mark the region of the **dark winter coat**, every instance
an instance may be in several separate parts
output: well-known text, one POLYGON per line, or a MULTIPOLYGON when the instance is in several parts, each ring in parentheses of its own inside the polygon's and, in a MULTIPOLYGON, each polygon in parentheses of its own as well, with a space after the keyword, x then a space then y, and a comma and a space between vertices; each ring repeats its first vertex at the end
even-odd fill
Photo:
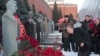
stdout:
POLYGON ((94 29, 96 29, 94 33, 94 38, 92 39, 96 42, 100 43, 100 22, 97 26, 96 24, 96 28, 94 29))
POLYGON ((66 27, 68 23, 64 21, 60 26, 60 30, 62 33, 62 37, 64 38, 68 38, 68 34, 66 30, 66 27))
POLYGON ((89 20, 91 21, 83 21, 82 24, 82 28, 89 32, 89 34, 93 33, 95 29, 95 25, 93 21, 94 20, 89 20))
POLYGON ((71 39, 75 41, 78 45, 80 48, 80 44, 83 43, 84 43, 84 47, 81 47, 85 50, 86 50, 91 47, 91 40, 90 40, 88 32, 81 28, 76 28, 75 27, 74 32, 71 36, 72 38, 71 39))

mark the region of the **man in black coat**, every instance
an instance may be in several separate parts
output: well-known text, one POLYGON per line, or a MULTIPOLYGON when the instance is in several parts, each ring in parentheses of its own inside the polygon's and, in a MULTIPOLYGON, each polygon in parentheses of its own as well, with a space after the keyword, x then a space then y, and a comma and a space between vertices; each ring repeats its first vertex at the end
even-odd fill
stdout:
POLYGON ((68 24, 66 29, 67 31, 70 35, 71 39, 77 43, 79 48, 78 55, 79 56, 90 56, 90 50, 91 44, 91 40, 90 40, 88 32, 84 30, 81 28, 75 28, 74 30, 73 26, 69 25, 68 24))

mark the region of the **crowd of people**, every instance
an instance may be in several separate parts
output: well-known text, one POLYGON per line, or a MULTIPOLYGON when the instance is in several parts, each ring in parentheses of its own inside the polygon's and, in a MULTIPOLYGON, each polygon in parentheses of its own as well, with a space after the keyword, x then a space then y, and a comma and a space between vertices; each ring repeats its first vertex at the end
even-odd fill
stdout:
POLYGON ((74 52, 78 52, 78 56, 89 56, 91 52, 94 52, 96 54, 100 54, 100 18, 92 19, 94 18, 90 15, 86 15, 85 18, 85 20, 83 21, 78 20, 80 19, 74 19, 74 22, 72 23, 70 23, 69 18, 69 16, 67 15, 64 16, 64 21, 61 23, 57 25, 59 31, 62 32, 62 44, 63 42, 62 48, 64 48, 64 51, 71 51, 70 48, 71 50, 70 44, 71 42, 72 49, 74 52))

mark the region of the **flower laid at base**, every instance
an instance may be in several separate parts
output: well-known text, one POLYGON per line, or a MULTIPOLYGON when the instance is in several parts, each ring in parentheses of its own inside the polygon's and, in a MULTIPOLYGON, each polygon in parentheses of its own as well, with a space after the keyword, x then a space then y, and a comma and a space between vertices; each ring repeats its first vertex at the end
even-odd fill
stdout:
POLYGON ((21 37, 18 37, 17 40, 20 40, 19 49, 20 50, 12 54, 12 56, 63 56, 63 53, 62 55, 61 49, 56 49, 51 47, 47 47, 45 48, 41 47, 38 41, 37 40, 30 36, 26 36, 25 38, 21 37))

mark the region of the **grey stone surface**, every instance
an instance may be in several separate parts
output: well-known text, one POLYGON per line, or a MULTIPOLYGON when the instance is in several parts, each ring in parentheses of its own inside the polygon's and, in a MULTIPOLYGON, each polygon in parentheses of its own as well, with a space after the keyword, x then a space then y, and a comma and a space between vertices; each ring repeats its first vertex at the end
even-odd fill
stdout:
POLYGON ((16 3, 17 5, 16 1, 12 0, 9 0, 6 5, 7 7, 7 11, 6 12, 2 17, 2 27, 3 39, 3 43, 4 51, 6 55, 7 56, 12 56, 10 55, 18 50, 18 46, 17 43, 16 38, 18 35, 18 24, 13 14, 16 12, 17 7, 16 3))

